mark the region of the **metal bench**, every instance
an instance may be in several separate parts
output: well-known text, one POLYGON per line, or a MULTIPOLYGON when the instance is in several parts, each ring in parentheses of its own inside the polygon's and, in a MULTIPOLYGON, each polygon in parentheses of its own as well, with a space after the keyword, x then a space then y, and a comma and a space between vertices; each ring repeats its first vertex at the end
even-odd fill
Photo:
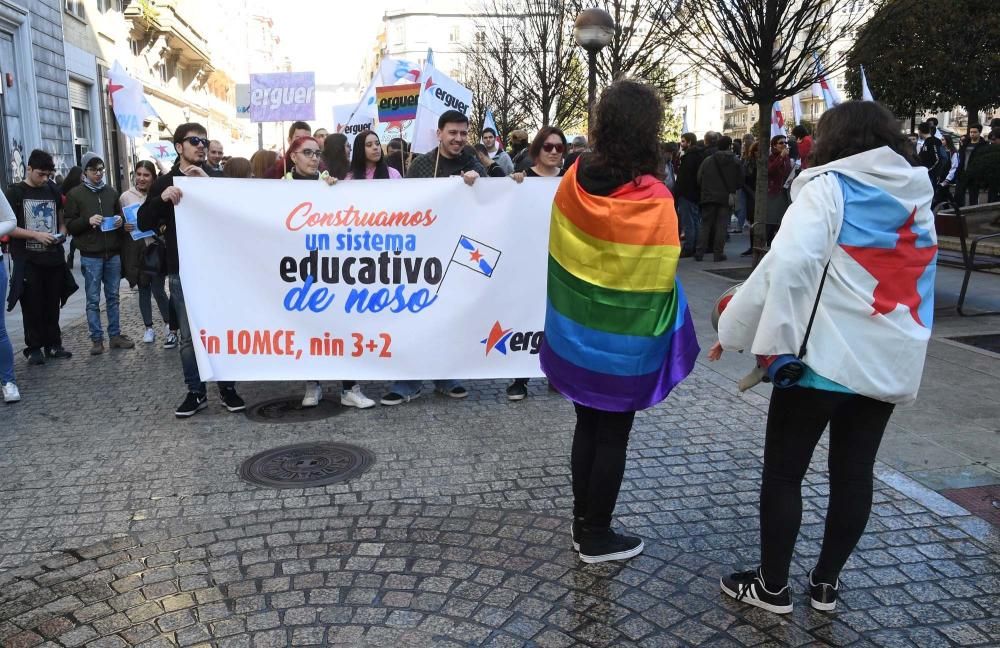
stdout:
POLYGON ((973 272, 1000 268, 1000 246, 994 248, 988 243, 983 247, 984 242, 994 240, 1000 243, 1000 203, 989 203, 961 208, 950 203, 943 203, 936 208, 935 223, 939 241, 938 263, 964 268, 964 276, 958 300, 955 309, 960 316, 999 315, 1000 311, 989 311, 970 313, 963 312, 963 308, 971 276, 973 272), (960 250, 941 249, 940 237, 958 237, 960 250))

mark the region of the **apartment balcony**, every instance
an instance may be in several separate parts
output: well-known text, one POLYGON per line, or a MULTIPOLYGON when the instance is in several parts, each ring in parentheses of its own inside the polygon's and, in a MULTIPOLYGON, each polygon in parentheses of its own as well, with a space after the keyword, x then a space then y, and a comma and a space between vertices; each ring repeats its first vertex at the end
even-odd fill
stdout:
MULTIPOLYGON (((208 74, 214 69, 205 37, 192 25, 193 19, 190 10, 181 11, 181 0, 139 0, 128 5, 124 12, 126 20, 131 22, 133 31, 143 34, 146 39, 154 40, 162 37, 176 59, 184 67, 208 74)), ((187 7, 194 6, 188 2, 187 7)))

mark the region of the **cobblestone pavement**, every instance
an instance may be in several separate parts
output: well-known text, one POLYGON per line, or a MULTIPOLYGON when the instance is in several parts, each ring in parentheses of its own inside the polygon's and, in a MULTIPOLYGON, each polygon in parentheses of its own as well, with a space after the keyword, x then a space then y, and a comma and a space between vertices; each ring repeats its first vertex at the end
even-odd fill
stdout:
MULTIPOLYGON (((429 395, 405 406, 342 413, 328 420, 291 425, 262 424, 228 413, 216 404, 189 421, 175 421, 171 411, 183 395, 177 353, 142 344, 135 350, 88 357, 85 323, 66 327, 73 360, 29 369, 17 358, 24 402, 0 411, 0 646, 270 646, 297 645, 404 646, 789 646, 812 645, 899 646, 997 645, 1000 630, 1000 543, 989 527, 950 502, 923 498, 906 478, 880 465, 872 521, 844 574, 842 605, 830 615, 808 609, 803 580, 819 549, 827 490, 821 451, 805 486, 804 520, 793 570, 796 611, 785 618, 738 606, 718 594, 717 578, 730 568, 756 565, 757 503, 766 399, 756 394, 738 397, 733 382, 703 365, 663 404, 637 416, 617 523, 646 539, 647 552, 625 564, 582 565, 570 548, 568 450, 573 422, 572 407, 534 380, 527 401, 507 403, 501 381, 473 382, 466 402, 429 395), (269 490, 245 483, 236 476, 241 460, 271 447, 308 441, 345 441, 374 452, 375 466, 353 482, 313 489, 269 490)), ((301 392, 299 383, 241 385, 249 403, 301 392)), ((369 395, 379 395, 384 385, 368 384, 369 395)), ((139 331, 135 316, 128 316, 128 331, 139 331)), ((122 309, 131 314, 136 304, 127 298, 122 309)))

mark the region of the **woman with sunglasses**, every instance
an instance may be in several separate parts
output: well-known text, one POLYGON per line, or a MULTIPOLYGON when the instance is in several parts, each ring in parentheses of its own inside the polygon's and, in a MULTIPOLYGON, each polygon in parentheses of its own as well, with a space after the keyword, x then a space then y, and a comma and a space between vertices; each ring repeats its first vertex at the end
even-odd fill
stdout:
MULTIPOLYGON (((563 158, 567 143, 564 133, 556 127, 546 126, 537 133, 529 148, 529 153, 534 164, 522 172, 514 172, 510 177, 518 183, 522 183, 525 177, 559 177, 564 175, 565 171, 562 166, 563 158)), ((528 395, 527 386, 529 378, 517 378, 505 389, 509 400, 516 401, 523 400, 528 395)))
MULTIPOLYGON (((326 171, 319 172, 319 162, 324 152, 316 139, 310 136, 296 138, 289 147, 289 155, 292 165, 290 171, 285 175, 285 179, 298 180, 322 180, 333 186, 339 179, 326 171)), ((365 396, 355 381, 342 381, 341 405, 366 409, 374 406, 375 402, 365 396)), ((323 392, 319 381, 307 381, 301 407, 316 407, 322 399, 323 392)), ((326 141, 330 142, 336 136, 329 136, 326 141)))
POLYGON ((771 150, 767 162, 768 176, 767 209, 766 216, 767 240, 769 245, 776 235, 785 212, 790 204, 784 185, 792 170, 792 163, 786 137, 778 135, 771 138, 771 150))
POLYGON ((378 135, 369 129, 358 134, 354 141, 350 170, 347 179, 402 179, 401 175, 396 169, 389 166, 385 160, 378 135))
POLYGON ((567 146, 567 141, 563 132, 558 128, 551 126, 546 126, 539 131, 529 148, 529 154, 535 163, 523 172, 516 172, 510 177, 519 183, 526 177, 558 177, 564 174, 562 167, 563 156, 567 146))

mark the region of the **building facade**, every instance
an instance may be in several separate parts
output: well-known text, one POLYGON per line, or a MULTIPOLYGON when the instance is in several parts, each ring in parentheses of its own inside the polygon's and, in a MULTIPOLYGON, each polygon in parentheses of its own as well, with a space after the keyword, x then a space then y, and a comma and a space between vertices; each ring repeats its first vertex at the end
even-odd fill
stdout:
POLYGON ((3 171, 0 175, 0 186, 4 188, 23 179, 28 156, 33 149, 39 148, 53 153, 58 173, 63 173, 72 165, 71 120, 67 72, 62 35, 62 0, 0 0, 0 136, 2 140, 0 155, 3 171))

